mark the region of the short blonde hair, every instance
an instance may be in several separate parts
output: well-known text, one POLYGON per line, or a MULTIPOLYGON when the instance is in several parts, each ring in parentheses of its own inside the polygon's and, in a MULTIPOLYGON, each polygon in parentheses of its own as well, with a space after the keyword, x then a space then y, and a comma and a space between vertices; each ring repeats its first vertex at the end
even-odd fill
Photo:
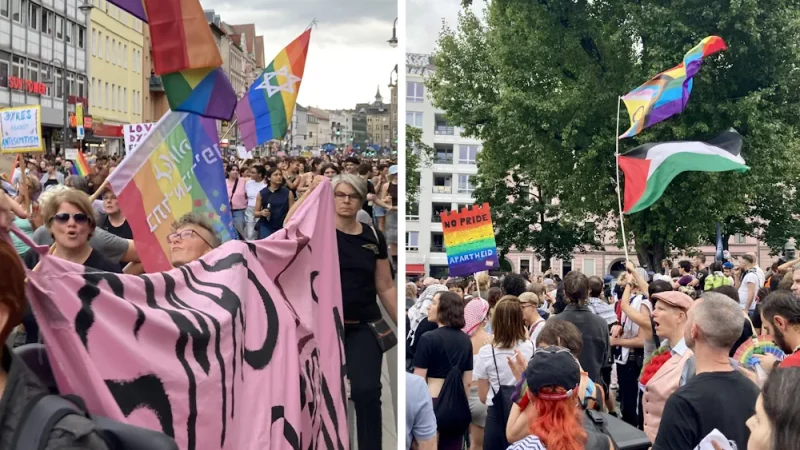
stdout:
POLYGON ((87 215, 90 229, 89 238, 92 236, 97 225, 97 216, 87 193, 73 189, 65 188, 56 191, 52 189, 44 193, 40 197, 40 205, 45 226, 50 230, 53 218, 57 213, 62 203, 68 203, 73 205, 81 212, 87 215))
POLYGON ((536 306, 537 308, 541 306, 541 301, 538 295, 532 292, 523 292, 519 297, 520 302, 528 302, 536 306))
POLYGON ((366 182, 358 176, 350 174, 340 174, 333 178, 332 183, 332 187, 334 191, 339 184, 347 184, 352 187, 361 198, 362 200, 366 200, 368 192, 368 186, 366 182))
POLYGON ((210 221, 201 215, 194 212, 191 212, 186 214, 171 225, 172 232, 176 232, 179 229, 189 225, 193 225, 201 228, 205 230, 210 234, 211 238, 208 243, 212 248, 216 248, 220 246, 222 242, 218 234, 214 231, 213 226, 210 221))

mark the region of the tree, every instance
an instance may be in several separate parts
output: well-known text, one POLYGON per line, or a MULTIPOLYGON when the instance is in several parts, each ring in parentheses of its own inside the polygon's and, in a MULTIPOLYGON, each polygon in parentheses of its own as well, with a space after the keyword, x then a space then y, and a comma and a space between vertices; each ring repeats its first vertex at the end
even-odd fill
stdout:
POLYGON ((406 204, 407 214, 417 214, 412 209, 418 200, 420 181, 420 169, 422 164, 429 164, 433 156, 433 148, 422 142, 422 130, 406 124, 406 204))
MULTIPOLYGON (((653 268, 672 251, 714 242, 715 222, 723 222, 726 235, 741 233, 760 237, 775 251, 785 243, 785 237, 798 234, 800 167, 798 129, 800 118, 795 112, 800 101, 800 79, 797 75, 800 11, 788 0, 756 2, 711 2, 639 0, 493 0, 486 8, 483 22, 468 10, 461 12, 457 31, 444 27, 434 57, 436 70, 427 85, 435 103, 446 111, 450 120, 485 142, 480 161, 497 161, 508 169, 538 167, 531 180, 560 201, 558 214, 574 224, 594 220, 601 228, 619 232, 615 177, 615 149, 617 98, 658 73, 676 65, 687 51, 707 35, 720 35, 730 49, 707 59, 697 75, 687 108, 680 114, 654 126, 634 138, 620 141, 621 153, 646 142, 710 139, 731 126, 744 136, 743 155, 753 170, 746 173, 686 173, 677 177, 662 198, 647 210, 624 217, 626 228, 641 263, 653 268)), ((620 133, 627 128, 627 114, 620 115, 620 133)))

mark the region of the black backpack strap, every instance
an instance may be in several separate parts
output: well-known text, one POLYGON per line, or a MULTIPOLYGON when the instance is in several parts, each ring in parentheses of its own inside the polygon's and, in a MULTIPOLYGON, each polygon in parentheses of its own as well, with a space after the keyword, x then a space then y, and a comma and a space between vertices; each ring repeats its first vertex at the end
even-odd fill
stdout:
POLYGON ((51 431, 66 416, 74 414, 86 417, 86 412, 74 403, 59 396, 43 393, 33 398, 25 408, 13 439, 13 448, 23 448, 39 450, 44 450, 47 445, 51 431))
POLYGON ((620 450, 616 442, 611 434, 607 428, 605 419, 600 412, 592 410, 586 409, 585 413, 588 417, 590 422, 592 423, 596 430, 606 436, 611 440, 614 450, 620 450))

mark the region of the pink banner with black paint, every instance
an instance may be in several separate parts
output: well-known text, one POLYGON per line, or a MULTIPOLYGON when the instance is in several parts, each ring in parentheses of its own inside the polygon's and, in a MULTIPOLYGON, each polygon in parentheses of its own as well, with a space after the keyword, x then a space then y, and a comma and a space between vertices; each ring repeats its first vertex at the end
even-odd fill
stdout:
POLYGON ((171 271, 137 276, 94 272, 50 256, 44 257, 39 271, 30 273, 28 293, 43 335, 60 391, 80 395, 92 413, 166 432, 185 450, 348 449, 344 378, 345 372, 341 295, 331 186, 327 180, 305 201, 286 228, 264 240, 253 242, 230 241, 197 261, 171 271))

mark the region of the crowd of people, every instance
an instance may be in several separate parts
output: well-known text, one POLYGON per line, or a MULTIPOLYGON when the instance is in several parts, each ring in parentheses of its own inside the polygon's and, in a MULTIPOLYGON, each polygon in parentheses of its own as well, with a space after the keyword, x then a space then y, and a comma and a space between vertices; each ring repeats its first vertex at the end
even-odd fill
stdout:
POLYGON ((800 437, 797 402, 800 375, 800 259, 778 261, 764 272, 753 254, 744 254, 735 259, 725 252, 725 259, 706 265, 705 256, 662 263, 663 273, 650 272, 629 262, 622 273, 601 278, 571 271, 562 279, 556 275, 507 274, 496 278, 480 272, 471 280, 420 278, 407 284, 407 448, 448 450, 617 449, 613 427, 597 427, 596 413, 617 417, 639 432, 653 450, 720 449, 779 450, 797 447, 800 437), (760 335, 767 335, 786 357, 757 349, 760 335), (739 348, 755 350, 746 362, 733 358, 739 348))
MULTIPOLYGON (((397 322, 397 293, 394 279, 397 253, 397 165, 391 160, 363 160, 336 154, 308 160, 302 157, 274 157, 246 160, 230 157, 224 167, 235 228, 241 240, 263 239, 281 229, 300 205, 327 176, 332 184, 341 282, 349 396, 356 407, 358 447, 364 449, 382 448, 381 366, 387 345, 373 330, 387 327, 377 302, 382 303, 392 321, 397 322)), ((60 157, 38 155, 24 158, 11 174, 0 174, 3 190, 0 194, 0 238, 14 226, 38 245, 50 246, 49 254, 94 270, 119 273, 139 274, 143 271, 130 226, 106 180, 120 161, 100 155, 90 160, 91 172, 87 178, 72 174, 71 162, 60 157)), ((5 433, 14 433, 20 414, 44 387, 27 371, 20 367, 25 364, 13 356, 15 347, 40 341, 36 318, 25 298, 25 269, 35 271, 42 256, 16 236, 7 242, 0 239, 0 322, 4 324, 0 338, 9 342, 2 349, 2 402, 13 402, 14 408, 0 409, 0 422, 4 425, 0 440, 6 441, 5 433)), ((172 265, 176 267, 195 261, 223 243, 208 219, 190 212, 175 222, 168 240, 172 265)), ((91 432, 91 423, 86 420, 65 447, 55 444, 68 441, 60 427, 55 427, 46 448, 103 449, 108 448, 91 432)))

